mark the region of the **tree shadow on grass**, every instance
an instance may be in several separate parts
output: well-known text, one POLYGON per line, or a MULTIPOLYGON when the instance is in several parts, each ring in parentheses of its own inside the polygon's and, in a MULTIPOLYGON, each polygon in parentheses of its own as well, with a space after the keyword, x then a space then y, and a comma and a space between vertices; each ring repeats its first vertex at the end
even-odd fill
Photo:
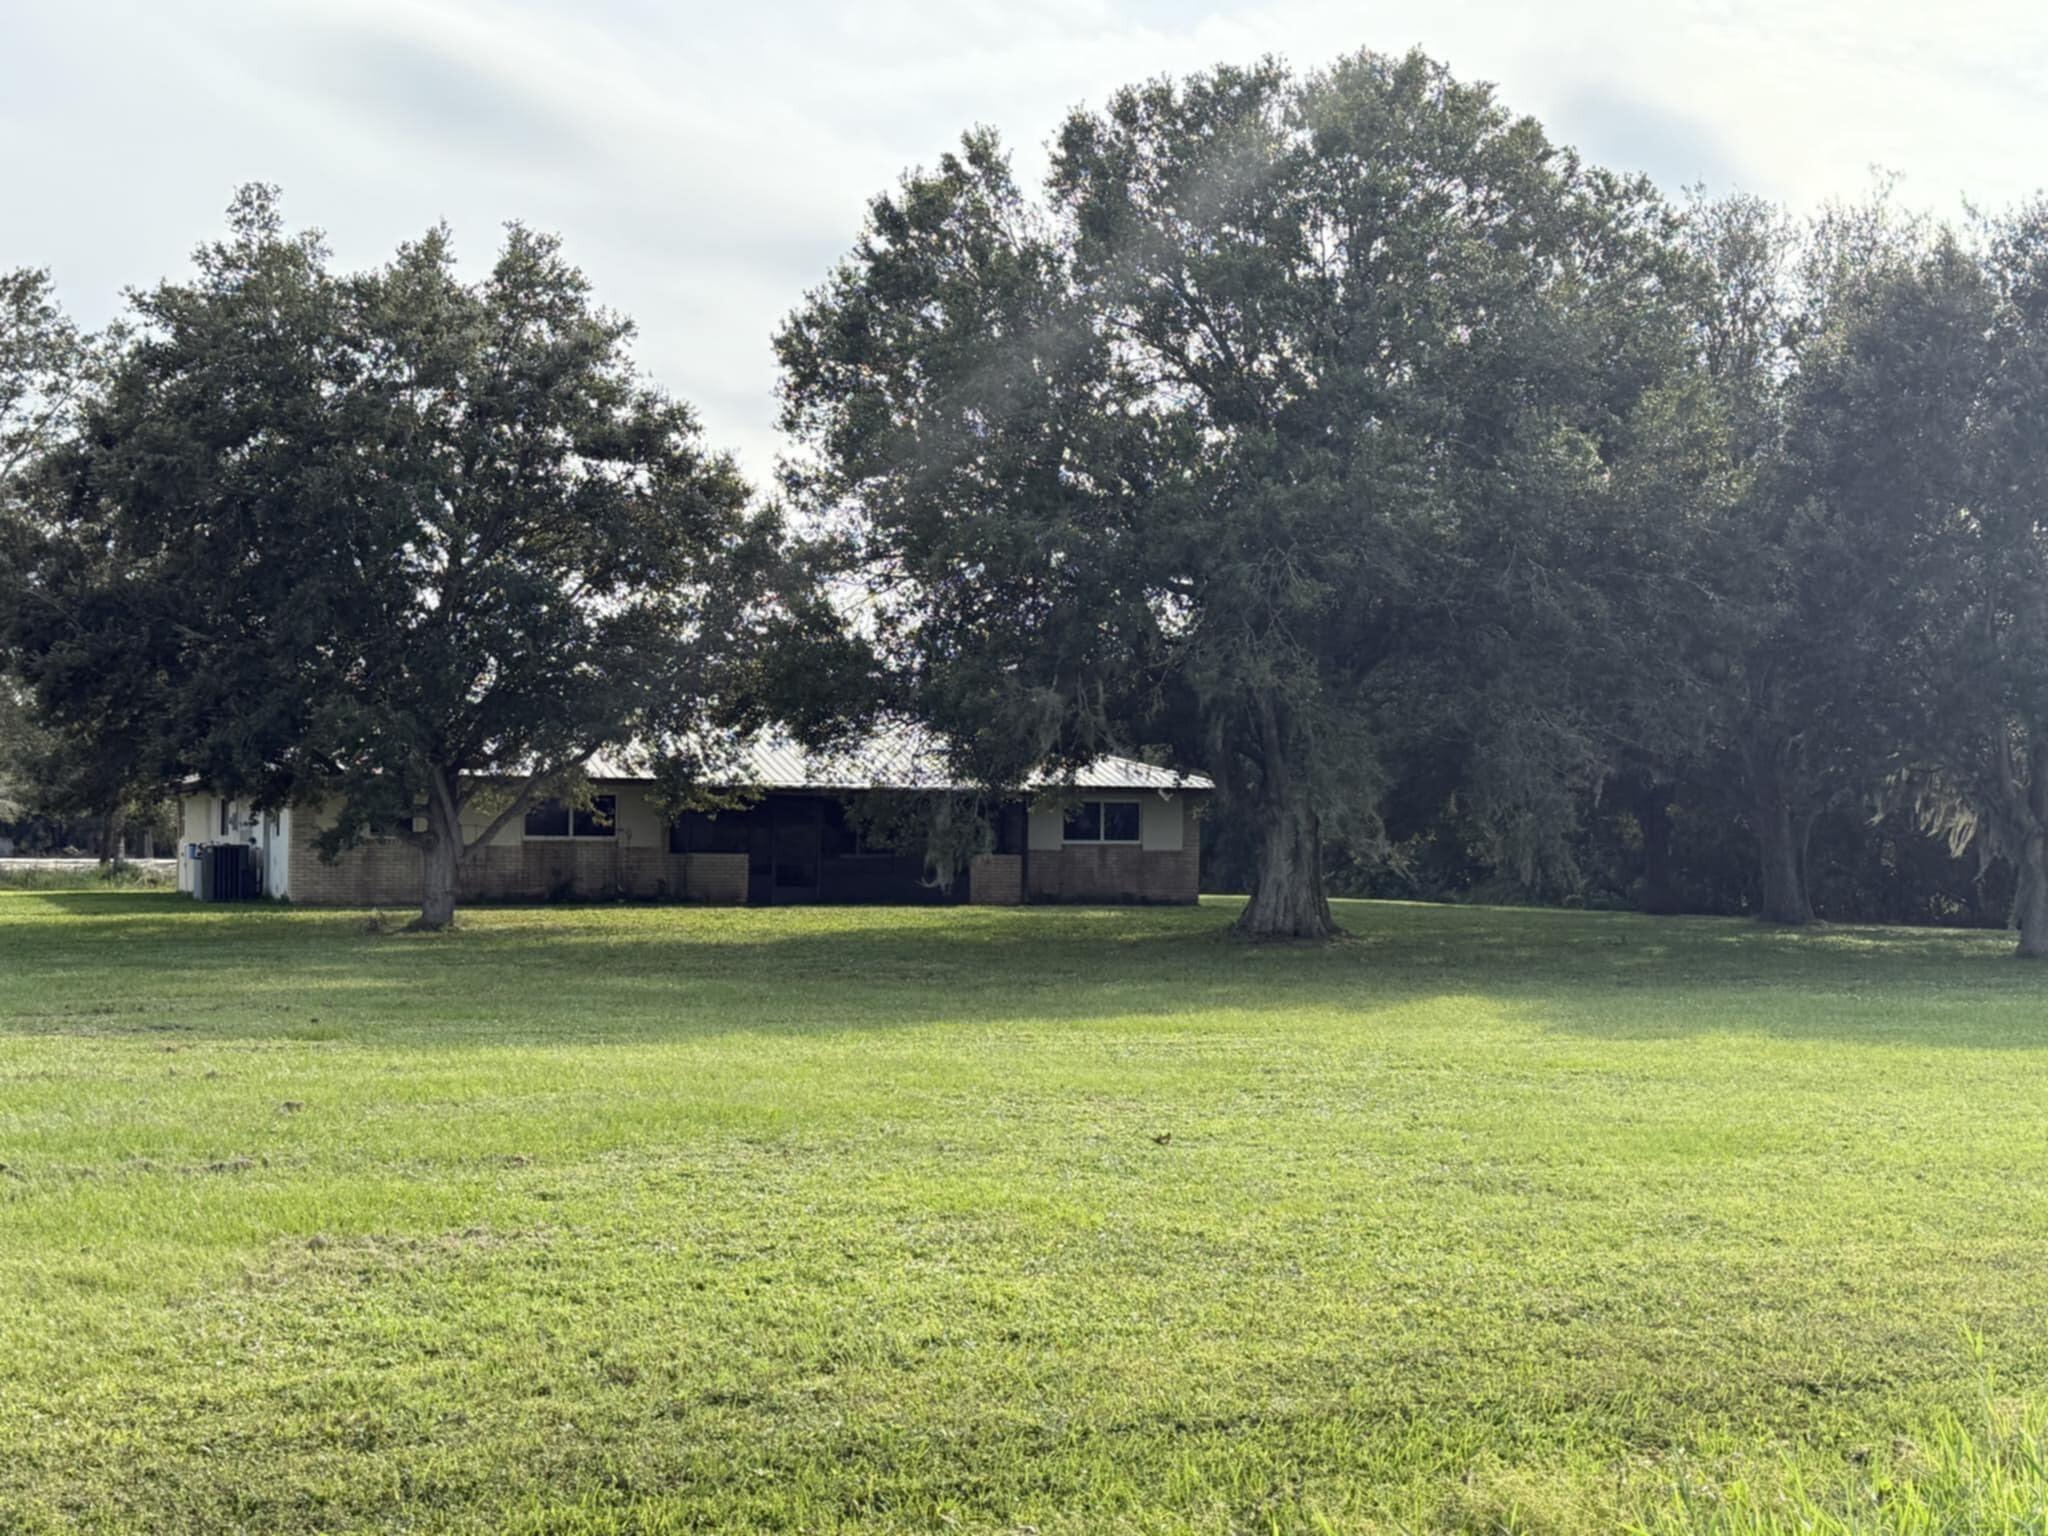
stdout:
POLYGON ((1285 1028, 1290 1017, 1312 1012, 1354 1016, 1360 1029, 1400 1028, 1402 1007, 1459 998, 1497 999, 1537 1029, 1635 1042, 1729 1033, 1882 1045, 2048 1048, 2048 972, 2011 960, 2009 935, 1891 928, 1775 932, 1739 920, 1358 902, 1336 904, 1350 937, 1326 948, 1246 946, 1223 937, 1235 904, 1216 900, 1197 909, 1113 907, 732 909, 617 905, 470 908, 464 929, 438 937, 367 932, 364 911, 202 906, 174 895, 87 891, 25 894, 0 913, 0 1034, 137 1032, 176 1023, 235 1037, 414 1039, 439 1045, 574 1041, 633 1043, 725 1033, 810 1034, 919 1026, 1229 1015, 1285 1028))

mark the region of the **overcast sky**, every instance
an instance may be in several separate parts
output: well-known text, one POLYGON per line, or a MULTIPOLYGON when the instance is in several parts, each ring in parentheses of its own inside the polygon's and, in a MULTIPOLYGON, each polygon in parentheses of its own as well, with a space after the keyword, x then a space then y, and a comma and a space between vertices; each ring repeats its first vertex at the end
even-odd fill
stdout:
POLYGON ((559 232, 605 302, 636 317, 646 370, 699 407, 711 436, 763 477, 776 451, 769 334, 853 239, 867 198, 913 164, 929 162, 977 120, 998 126, 1034 178, 1060 114, 1135 79, 1276 53, 1307 67, 1362 46, 1396 53, 1418 44, 1597 160, 1680 185, 1759 191, 1803 208, 1866 189, 1873 165, 1901 173, 1905 198, 1943 212, 2026 197, 2048 182, 2048 7, 1997 0, 1905 4, 1895 0, 1266 0, 839 0, 589 0, 583 4, 421 0, 136 0, 0 0, 0 267, 47 265, 76 316, 97 325, 117 310, 121 288, 182 271, 242 181, 280 183, 292 222, 324 228, 341 264, 369 265, 437 219, 450 221, 467 261, 482 267, 508 218, 559 232))

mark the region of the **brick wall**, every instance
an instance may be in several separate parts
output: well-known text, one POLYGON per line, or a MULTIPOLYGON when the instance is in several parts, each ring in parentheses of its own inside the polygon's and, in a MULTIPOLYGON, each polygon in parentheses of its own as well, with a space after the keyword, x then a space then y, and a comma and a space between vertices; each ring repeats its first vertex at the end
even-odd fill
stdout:
POLYGON ((1199 847, 1189 846, 1177 851, 1144 850, 1134 845, 1068 846, 1054 850, 1032 850, 1029 860, 1029 895, 1033 901, 1193 903, 1199 893, 1199 847))
POLYGON ((969 903, 983 905, 1016 905, 1022 902, 1023 858, 1014 854, 979 854, 971 859, 969 869, 969 903))
POLYGON ((684 856, 687 868, 683 891, 689 899, 715 905, 745 905, 748 892, 749 868, 748 855, 741 853, 701 853, 684 856))
MULTIPOLYGON (((619 897, 687 899, 723 904, 744 904, 747 887, 746 855, 672 854, 660 847, 628 846, 615 841, 593 839, 492 844, 473 851, 463 865, 457 894, 460 900, 524 900, 619 897)), ((298 812, 293 815, 289 879, 291 899, 307 905, 414 905, 421 895, 420 855, 413 847, 396 840, 368 843, 346 851, 335 864, 323 863, 314 845, 314 816, 298 812)))
POLYGON ((660 847, 628 846, 613 838, 492 844, 473 851, 464 865, 458 894, 469 899, 590 898, 680 896, 684 893, 687 859, 660 847))
POLYGON ((296 903, 314 905, 414 905, 421 899, 420 856, 409 846, 396 840, 368 843, 346 851, 334 864, 323 862, 315 845, 316 817, 309 809, 295 809, 290 819, 290 847, 287 877, 290 897, 296 903))
POLYGON ((1028 857, 1028 900, 1050 902, 1069 902, 1190 904, 1198 900, 1200 867, 1199 800, 1193 793, 1179 796, 1183 823, 1180 849, 1145 848, 1137 844, 1070 844, 1050 848, 1033 846, 1028 857))
MULTIPOLYGON (((492 844, 473 852, 463 867, 458 899, 542 900, 553 896, 687 899, 717 905, 744 905, 748 895, 748 857, 744 854, 670 854, 664 846, 634 845, 621 840, 570 840, 492 844)), ((975 904, 1011 904, 1021 901, 1193 903, 1199 892, 1199 838, 1193 796, 1184 796, 1186 822, 1182 848, 1172 851, 1119 844, 1033 848, 1028 855, 981 855, 970 864, 968 899, 975 904)), ((419 854, 397 840, 350 849, 336 864, 323 864, 313 846, 317 817, 301 809, 291 816, 290 893, 295 902, 313 905, 414 905, 420 896, 419 854)))

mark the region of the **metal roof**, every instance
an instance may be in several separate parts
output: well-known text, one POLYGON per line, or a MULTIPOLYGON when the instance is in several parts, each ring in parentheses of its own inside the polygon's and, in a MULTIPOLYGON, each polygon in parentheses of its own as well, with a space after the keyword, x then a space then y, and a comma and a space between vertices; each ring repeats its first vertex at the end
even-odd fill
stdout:
MULTIPOLYGON (((944 790, 969 788, 948 766, 942 737, 909 726, 879 728, 860 741, 833 749, 810 750, 782 735, 761 734, 731 749, 733 772, 717 774, 720 781, 765 789, 861 790, 868 789, 944 790)), ((1033 789, 1212 790, 1214 784, 1207 776, 1174 771, 1124 757, 1105 754, 1069 775, 1037 771, 1026 782, 1033 789)), ((642 750, 596 755, 586 767, 593 780, 646 781, 653 777, 652 759, 642 750)))

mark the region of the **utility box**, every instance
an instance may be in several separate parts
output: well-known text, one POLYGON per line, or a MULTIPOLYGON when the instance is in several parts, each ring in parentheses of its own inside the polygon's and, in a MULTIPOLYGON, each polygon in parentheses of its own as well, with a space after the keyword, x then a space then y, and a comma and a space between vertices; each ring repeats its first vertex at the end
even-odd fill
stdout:
POLYGON ((222 899, 240 901, 256 900, 260 895, 260 873, 256 861, 257 850, 245 844, 232 844, 223 846, 228 858, 228 868, 219 877, 225 893, 222 899))
POLYGON ((258 850, 242 843, 215 843, 202 846, 197 866, 197 897, 204 902, 233 902, 259 899, 262 894, 261 868, 257 858, 258 850))

